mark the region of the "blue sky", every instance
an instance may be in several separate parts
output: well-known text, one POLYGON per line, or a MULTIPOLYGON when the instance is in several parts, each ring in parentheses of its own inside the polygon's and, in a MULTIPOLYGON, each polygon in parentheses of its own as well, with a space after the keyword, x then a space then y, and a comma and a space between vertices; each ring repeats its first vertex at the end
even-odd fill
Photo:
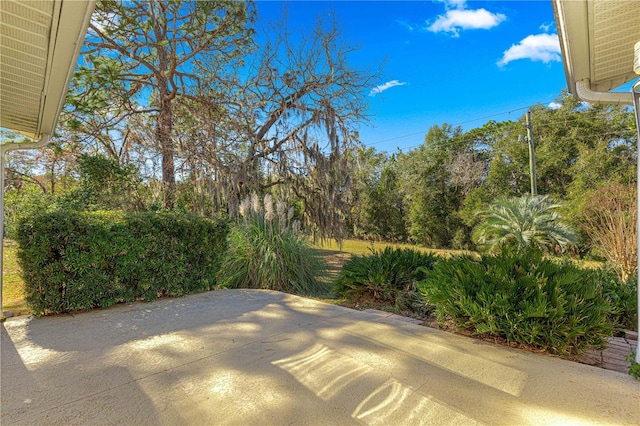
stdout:
MULTIPOLYGON (((435 124, 459 124, 466 130, 480 126, 491 119, 498 120, 516 119, 526 112, 526 107, 537 104, 549 105, 566 86, 551 1, 496 1, 492 2, 455 0, 419 1, 290 1, 286 3, 291 27, 312 27, 317 16, 337 16, 346 42, 359 46, 360 50, 351 57, 353 66, 375 68, 384 64, 379 85, 370 89, 369 97, 372 127, 363 127, 359 133, 365 145, 392 152, 398 148, 406 150, 421 144, 428 129, 435 124)), ((260 19, 271 20, 282 12, 282 1, 263 1, 257 3, 260 19)))

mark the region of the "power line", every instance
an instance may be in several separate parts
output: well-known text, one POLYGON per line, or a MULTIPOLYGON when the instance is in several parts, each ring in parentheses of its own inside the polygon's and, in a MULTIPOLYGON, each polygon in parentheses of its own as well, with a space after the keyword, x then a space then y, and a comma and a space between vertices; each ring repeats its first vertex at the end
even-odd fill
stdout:
MULTIPOLYGON (((611 136, 616 136, 623 137, 626 131, 607 131, 599 133, 591 132, 591 135, 602 137, 611 136)), ((472 142, 476 140, 476 138, 463 139, 459 139, 453 138, 451 142, 457 143, 461 143, 472 142)), ((422 142, 421 144, 407 147, 403 148, 403 150, 411 150, 419 147, 423 145, 422 142)))
MULTIPOLYGON (((458 126, 472 122, 486 119, 522 110, 530 108, 530 106, 526 106, 518 108, 481 117, 475 118, 452 124, 452 126, 458 126)), ((401 139, 408 137, 426 133, 429 129, 425 130, 390 138, 366 144, 368 146, 370 146, 401 139)))
MULTIPOLYGON (((450 125, 457 126, 471 122, 485 119, 531 108, 530 106, 527 106, 489 115, 468 120, 453 124, 450 125)), ((567 123, 582 120, 584 117, 574 117, 572 118, 560 119, 548 121, 541 123, 536 126, 538 128, 552 126, 559 123, 567 123)), ((421 131, 390 138, 366 144, 367 147, 408 137, 427 133, 429 129, 421 131)), ((615 135, 625 131, 621 130, 614 133, 605 133, 599 134, 600 136, 615 135)), ((402 151, 416 148, 422 145, 422 144, 401 148, 402 151)), ((607 112, 603 110, 602 117, 596 115, 588 118, 606 118, 607 112)), ((469 139, 467 140, 457 140, 461 142, 469 142, 474 139, 469 139)), ((523 129, 526 129, 526 125, 523 125, 523 129)))

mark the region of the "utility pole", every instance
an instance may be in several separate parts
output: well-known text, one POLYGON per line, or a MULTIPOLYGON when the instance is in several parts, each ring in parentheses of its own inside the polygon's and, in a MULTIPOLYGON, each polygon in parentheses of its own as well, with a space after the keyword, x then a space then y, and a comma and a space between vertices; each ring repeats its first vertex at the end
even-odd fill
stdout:
POLYGON ((529 149, 529 162, 530 174, 531 192, 532 196, 537 196, 536 172, 535 153, 533 137, 531 118, 531 113, 529 109, 526 114, 527 133, 527 137, 529 149))

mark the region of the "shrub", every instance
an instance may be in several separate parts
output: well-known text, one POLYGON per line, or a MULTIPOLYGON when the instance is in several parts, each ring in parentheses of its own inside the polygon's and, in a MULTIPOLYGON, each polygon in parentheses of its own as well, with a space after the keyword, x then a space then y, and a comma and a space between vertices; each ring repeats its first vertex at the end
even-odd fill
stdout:
POLYGON ((116 303, 137 300, 152 300, 160 296, 180 296, 191 292, 211 289, 215 284, 215 278, 225 246, 227 227, 225 222, 165 213, 84 212, 55 211, 33 215, 22 220, 19 225, 17 235, 19 261, 23 271, 26 301, 37 314, 67 312, 109 306, 116 303))
POLYGON ((636 353, 634 349, 630 354, 625 357, 625 360, 630 363, 628 370, 628 374, 635 378, 636 380, 640 380, 640 364, 636 361, 635 356, 636 353))
POLYGON ((625 186, 618 183, 614 183, 599 188, 588 195, 583 209, 579 216, 579 220, 584 230, 589 237, 591 246, 617 268, 618 273, 624 281, 637 273, 637 188, 635 184, 625 186))
POLYGON ((21 189, 13 189, 5 191, 5 214, 4 233, 7 238, 15 239, 19 222, 25 217, 35 212, 49 210, 57 201, 56 197, 43 192, 39 187, 33 186, 27 186, 21 189))
POLYGON ((638 325, 638 320, 637 277, 632 277, 625 281, 620 280, 614 271, 604 270, 599 272, 605 285, 605 295, 610 300, 613 307, 613 313, 612 320, 615 326, 621 330, 633 330, 637 331, 638 325))
POLYGON ((277 203, 275 210, 271 196, 265 196, 264 210, 255 194, 251 200, 247 198, 243 201, 240 209, 243 216, 239 223, 232 228, 228 240, 228 248, 219 273, 219 285, 223 288, 244 288, 267 289, 289 293, 311 295, 324 291, 323 284, 317 279, 326 271, 326 267, 318 252, 312 248, 299 233, 293 219, 293 209, 287 210, 282 202, 277 203))
POLYGON ((367 256, 353 256, 343 267, 336 280, 334 290, 337 295, 356 301, 368 298, 380 303, 390 303, 401 309, 420 310, 423 306, 419 300, 415 285, 417 281, 424 280, 428 271, 437 263, 438 258, 432 254, 410 249, 404 249, 387 247, 382 251, 375 252, 367 256))
POLYGON ((121 210, 131 212, 144 210, 144 204, 139 192, 140 180, 137 169, 133 164, 122 165, 116 160, 100 154, 94 156, 83 154, 77 159, 80 175, 79 187, 69 197, 81 207, 88 210, 121 210))
POLYGON ((601 280, 602 276, 594 271, 581 269, 570 263, 559 264, 542 258, 540 252, 528 250, 517 253, 508 251, 496 256, 487 256, 477 259, 465 256, 444 260, 437 264, 427 280, 420 285, 426 300, 436 305, 436 315, 441 323, 450 318, 458 328, 471 331, 475 334, 488 333, 511 342, 534 345, 552 353, 563 355, 578 354, 589 348, 602 348, 606 343, 605 338, 611 335, 613 327, 608 318, 612 313, 610 298, 605 297, 605 286, 601 280))
POLYGON ((562 205, 554 203, 546 196, 534 196, 526 194, 520 197, 497 199, 486 210, 482 210, 477 214, 484 220, 476 226, 473 232, 473 238, 480 248, 491 253, 497 252, 504 248, 523 250, 531 248, 543 250, 559 249, 564 250, 575 245, 578 237, 576 232, 567 224, 558 212, 562 205))

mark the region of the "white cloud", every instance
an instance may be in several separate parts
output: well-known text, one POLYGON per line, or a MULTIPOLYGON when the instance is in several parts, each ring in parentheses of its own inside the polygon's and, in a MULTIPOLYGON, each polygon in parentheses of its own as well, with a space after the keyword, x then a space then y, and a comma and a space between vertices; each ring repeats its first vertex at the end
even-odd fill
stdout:
POLYGON ((505 14, 494 13, 490 12, 485 9, 469 10, 459 8, 448 10, 445 15, 439 15, 434 22, 427 26, 427 30, 433 32, 447 32, 456 37, 459 35, 460 30, 471 29, 489 29, 498 25, 506 19, 505 14))
POLYGON ((402 86, 408 84, 405 82, 401 82, 397 80, 392 80, 380 85, 379 85, 370 90, 369 96, 374 96, 383 92, 393 87, 398 86, 402 86))
POLYGON ((548 33, 555 25, 554 21, 549 23, 544 23, 539 26, 539 29, 543 31, 544 33, 548 33))
POLYGON ((406 21, 401 19, 397 19, 396 22, 396 23, 410 31, 413 31, 417 29, 418 28, 414 25, 406 21))
POLYGON ((466 0, 435 0, 437 1, 445 4, 445 6, 448 10, 451 9, 464 9, 466 5, 466 0))
POLYGON ((544 63, 555 61, 561 61, 561 57, 559 40, 557 34, 539 34, 535 35, 530 35, 526 37, 517 44, 512 45, 508 50, 504 51, 502 59, 498 63, 499 67, 505 65, 512 61, 522 59, 529 59, 533 61, 540 61, 544 63))
POLYGON ((419 30, 419 31, 442 32, 449 33, 454 37, 458 37, 461 30, 470 29, 489 29, 498 25, 507 18, 504 14, 490 12, 483 8, 479 9, 467 9, 467 0, 433 0, 444 4, 446 12, 433 19, 428 20, 422 25, 415 25, 403 20, 397 20, 396 22, 411 31, 419 30))
POLYGON ((562 104, 555 102, 550 102, 547 107, 552 110, 556 110, 561 108, 562 106, 562 104))

